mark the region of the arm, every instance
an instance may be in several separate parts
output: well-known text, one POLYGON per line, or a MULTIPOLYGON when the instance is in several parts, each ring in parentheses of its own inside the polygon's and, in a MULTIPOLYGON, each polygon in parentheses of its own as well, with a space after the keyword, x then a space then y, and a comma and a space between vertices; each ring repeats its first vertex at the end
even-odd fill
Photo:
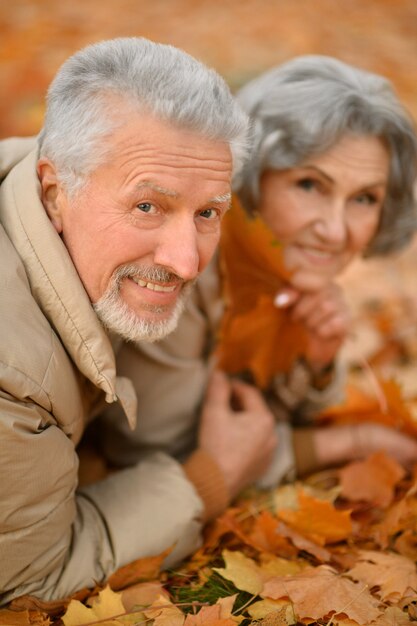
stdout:
POLYGON ((356 460, 365 458, 375 452, 383 451, 403 465, 410 468, 417 460, 417 441, 413 438, 392 428, 377 424, 369 423, 300 429, 294 432, 295 447, 300 473, 306 473, 315 471, 325 467, 338 465, 356 460))
POLYGON ((177 542, 170 558, 172 562, 183 558, 198 547, 200 539, 202 504, 178 463, 161 453, 150 454, 137 466, 120 472, 77 493, 77 456, 72 442, 55 423, 53 416, 32 402, 21 402, 2 392, 0 399, 1 480, 0 485, 0 562, 5 565, 0 569, 0 605, 17 596, 28 593, 47 599, 63 597, 84 586, 93 586, 95 581, 102 581, 118 567, 137 558, 159 553, 177 542))

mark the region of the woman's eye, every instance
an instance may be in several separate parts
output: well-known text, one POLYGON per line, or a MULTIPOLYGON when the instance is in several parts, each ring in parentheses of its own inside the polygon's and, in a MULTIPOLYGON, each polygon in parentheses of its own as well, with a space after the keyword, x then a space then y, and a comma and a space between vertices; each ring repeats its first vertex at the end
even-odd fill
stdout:
POLYGON ((359 195, 356 197, 356 202, 360 203, 361 204, 369 204, 369 205, 377 203, 378 199, 377 198, 374 194, 368 193, 364 193, 359 195))
POLYGON ((315 188, 317 184, 316 181, 310 178, 303 178, 299 180, 298 180, 296 184, 300 188, 304 190, 309 191, 315 188))
POLYGON ((206 218, 204 219, 212 220, 217 218, 218 214, 218 213, 215 209, 209 208, 211 209, 206 209, 200 212, 200 216, 206 218))
POLYGON ((138 210, 144 213, 150 213, 154 211, 155 209, 154 205, 150 203, 146 202, 145 202, 137 204, 137 208, 138 210))

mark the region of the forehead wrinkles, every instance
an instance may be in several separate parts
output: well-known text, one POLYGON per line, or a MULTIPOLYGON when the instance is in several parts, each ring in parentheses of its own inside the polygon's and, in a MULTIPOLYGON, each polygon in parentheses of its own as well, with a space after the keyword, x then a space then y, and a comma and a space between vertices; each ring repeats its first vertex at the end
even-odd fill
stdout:
POLYGON ((135 145, 121 150, 118 156, 119 166, 123 168, 135 167, 137 164, 142 165, 152 165, 177 169, 208 170, 215 172, 223 172, 231 167, 231 157, 227 145, 218 144, 217 146, 212 145, 208 142, 203 146, 195 148, 193 146, 184 144, 176 144, 172 147, 168 145, 161 147, 153 145, 135 145))

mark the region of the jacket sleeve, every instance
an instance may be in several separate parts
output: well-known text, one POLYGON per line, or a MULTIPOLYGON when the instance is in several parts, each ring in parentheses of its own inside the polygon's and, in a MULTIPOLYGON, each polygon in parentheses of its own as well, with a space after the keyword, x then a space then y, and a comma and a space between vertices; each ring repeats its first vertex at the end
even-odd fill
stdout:
POLYGON ((17 401, 4 392, 0 394, 0 605, 21 594, 32 594, 48 600, 63 597, 84 586, 93 586, 95 581, 102 581, 117 568, 137 558, 158 554, 172 546, 166 565, 170 566, 198 548, 201 527, 200 518, 203 507, 201 499, 178 463, 163 453, 150 454, 134 467, 119 472, 102 481, 76 492, 78 460, 73 443, 44 410, 34 403, 17 401))

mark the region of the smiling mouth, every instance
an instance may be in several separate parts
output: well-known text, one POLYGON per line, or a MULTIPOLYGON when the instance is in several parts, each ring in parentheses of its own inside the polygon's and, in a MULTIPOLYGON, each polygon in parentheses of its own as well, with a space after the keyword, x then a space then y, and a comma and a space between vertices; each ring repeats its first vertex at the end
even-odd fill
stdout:
POLYGON ((142 279, 132 277, 132 280, 141 287, 157 292, 172 293, 177 287, 177 285, 168 286, 146 281, 142 279))
POLYGON ((307 255, 317 259, 317 260, 328 261, 334 261, 338 257, 340 253, 333 251, 328 251, 316 248, 305 246, 298 246, 301 252, 305 253, 307 255))

